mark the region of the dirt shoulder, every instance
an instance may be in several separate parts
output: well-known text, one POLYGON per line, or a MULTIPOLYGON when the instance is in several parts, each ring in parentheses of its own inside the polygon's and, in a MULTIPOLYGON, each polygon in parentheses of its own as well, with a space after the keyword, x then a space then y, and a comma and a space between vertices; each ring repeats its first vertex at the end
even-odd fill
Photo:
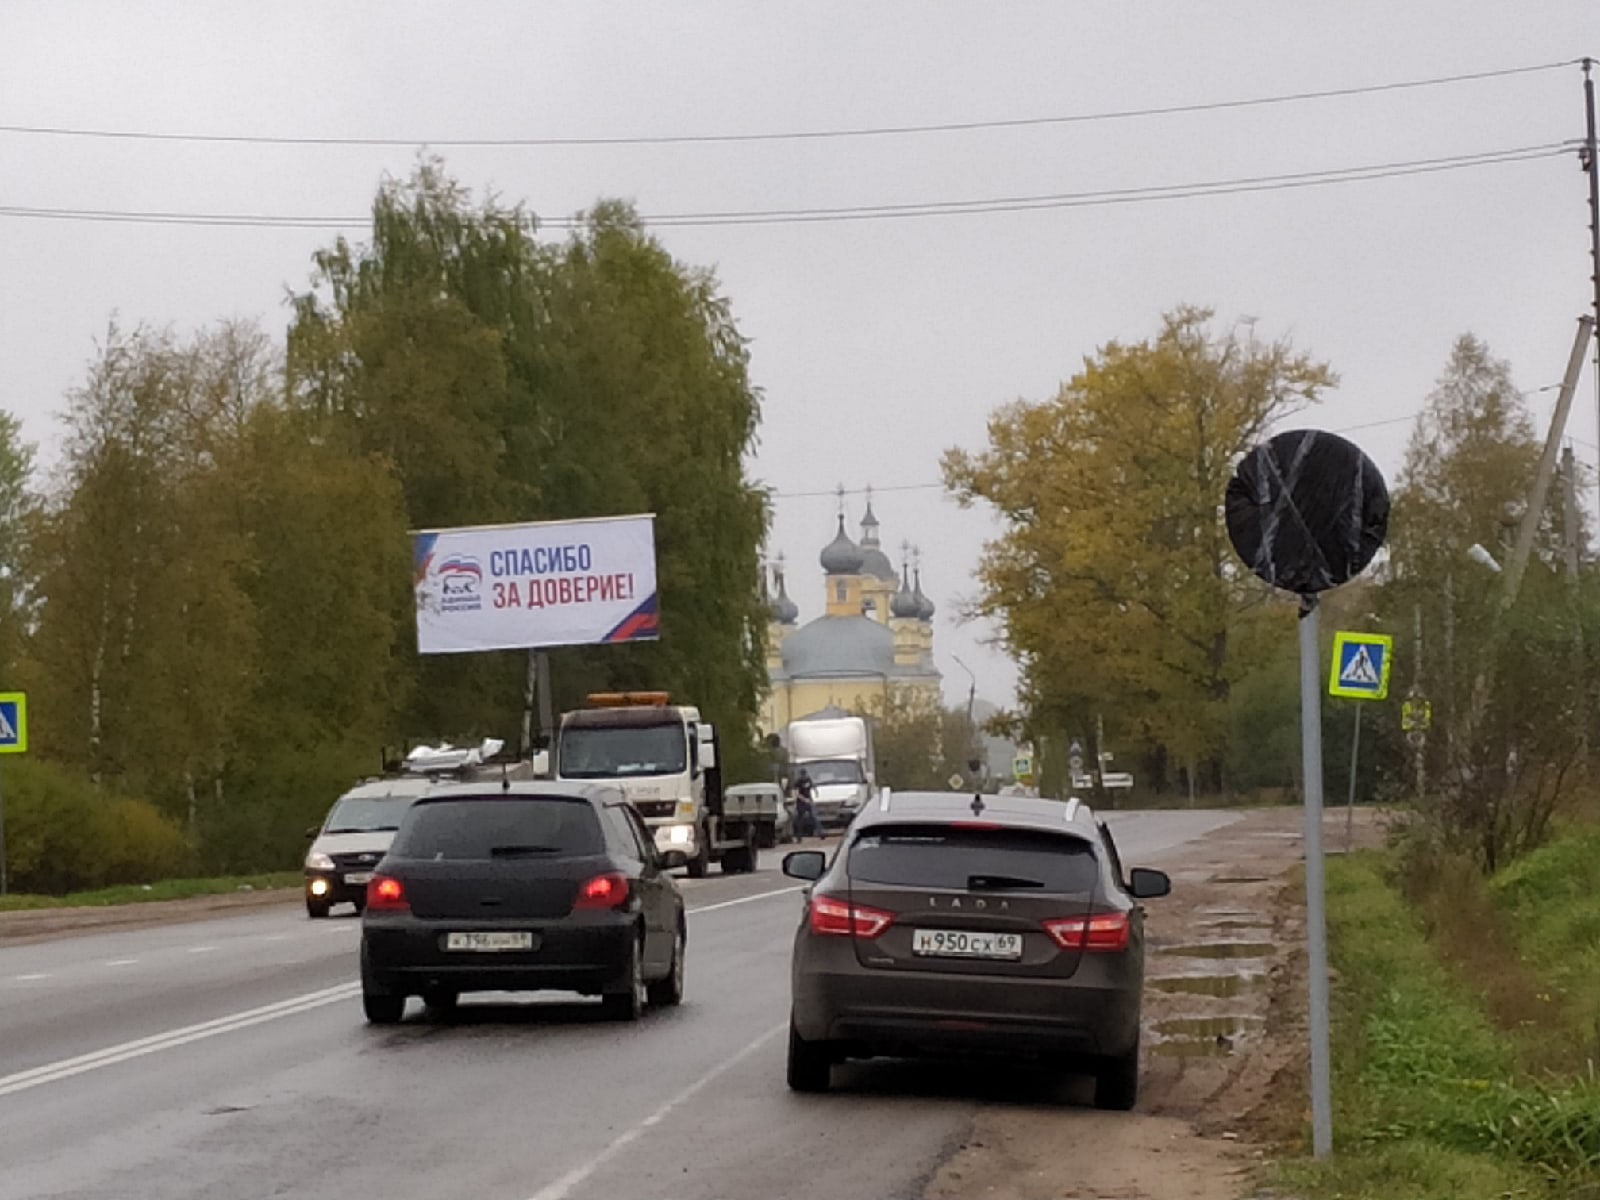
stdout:
MULTIPOLYGON (((1241 820, 1196 842, 1168 866, 1174 885, 1172 897, 1148 905, 1148 949, 1141 1098, 1134 1115, 1102 1113, 1086 1107, 987 1108, 980 1113, 968 1142, 937 1172, 926 1193, 928 1200, 1235 1200, 1246 1192, 1285 1122, 1282 1079, 1303 1070, 1303 895, 1285 879, 1303 856, 1302 813, 1288 808, 1250 811, 1241 820)), ((1358 813, 1357 846, 1376 844, 1382 834, 1372 813, 1358 813)), ((1328 817, 1325 838, 1330 851, 1343 849, 1344 814, 1328 817)))
POLYGON ((174 900, 148 901, 102 906, 83 906, 37 909, 0 913, 0 945, 11 945, 104 932, 180 923, 236 914, 245 911, 300 903, 300 888, 277 888, 192 897, 174 900))

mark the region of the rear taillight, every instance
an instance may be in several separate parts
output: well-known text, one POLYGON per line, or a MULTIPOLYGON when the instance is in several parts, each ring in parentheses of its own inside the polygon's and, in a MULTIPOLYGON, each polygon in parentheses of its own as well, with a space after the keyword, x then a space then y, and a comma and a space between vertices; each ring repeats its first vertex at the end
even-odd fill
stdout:
POLYGON ((1131 933, 1131 924, 1127 913, 1114 912, 1081 917, 1064 918, 1044 922, 1044 927, 1062 949, 1092 952, 1115 952, 1127 949, 1131 933))
POLYGON ((811 901, 809 911, 809 928, 812 934, 828 936, 854 936, 866 939, 877 938, 896 919, 893 913, 861 905, 851 905, 831 896, 815 896, 811 901))
POLYGON ((403 883, 398 878, 380 874, 374 876, 367 888, 366 910, 370 912, 410 912, 410 907, 403 883))
POLYGON ((630 896, 630 884, 626 875, 612 871, 590 879, 580 886, 574 909, 603 910, 622 908, 628 903, 630 896))

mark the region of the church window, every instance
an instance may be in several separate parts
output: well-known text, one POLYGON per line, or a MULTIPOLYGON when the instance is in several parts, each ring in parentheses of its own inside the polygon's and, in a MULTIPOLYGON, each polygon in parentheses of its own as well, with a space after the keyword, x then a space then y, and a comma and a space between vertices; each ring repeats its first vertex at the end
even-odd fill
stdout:
POLYGON ((847 584, 841 581, 836 584, 836 599, 838 603, 846 603, 848 596, 848 591, 847 584))

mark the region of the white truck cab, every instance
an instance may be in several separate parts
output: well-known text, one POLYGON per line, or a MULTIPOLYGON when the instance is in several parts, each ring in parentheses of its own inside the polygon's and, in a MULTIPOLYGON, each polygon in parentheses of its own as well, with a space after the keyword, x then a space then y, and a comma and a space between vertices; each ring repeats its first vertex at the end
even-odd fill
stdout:
POLYGON ((617 784, 651 829, 658 848, 688 853, 690 877, 703 877, 711 861, 721 861, 725 874, 755 870, 759 845, 771 843, 763 836, 762 823, 776 825, 777 813, 769 799, 738 800, 724 806, 716 733, 695 707, 671 704, 666 692, 595 693, 588 697, 589 707, 562 714, 552 777, 559 781, 605 781, 617 784))

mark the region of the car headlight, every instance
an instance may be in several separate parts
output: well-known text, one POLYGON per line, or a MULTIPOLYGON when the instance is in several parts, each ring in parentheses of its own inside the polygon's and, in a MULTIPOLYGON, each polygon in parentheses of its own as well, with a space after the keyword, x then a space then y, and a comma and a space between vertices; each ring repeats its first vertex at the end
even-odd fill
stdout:
POLYGON ((675 825, 671 828, 669 839, 672 845, 687 845, 691 839, 692 827, 687 825, 675 825))
POLYGON ((305 861, 305 869, 330 871, 336 868, 330 856, 324 853, 314 853, 307 854, 305 861))

